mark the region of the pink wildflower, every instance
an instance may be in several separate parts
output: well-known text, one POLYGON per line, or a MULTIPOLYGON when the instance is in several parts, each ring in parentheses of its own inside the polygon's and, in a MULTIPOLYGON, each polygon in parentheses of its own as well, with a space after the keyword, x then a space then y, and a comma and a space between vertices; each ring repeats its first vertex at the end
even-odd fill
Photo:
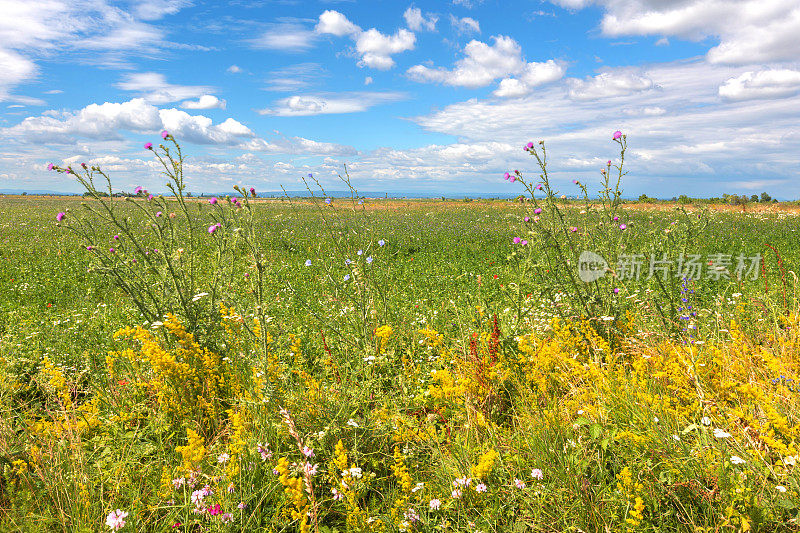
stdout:
POLYGON ((65 218, 66 214, 65 212, 59 212, 56 217, 56 219, 59 223, 61 221, 65 218))
POLYGON ((218 504, 213 505, 215 506, 208 506, 207 511, 210 515, 214 516, 222 514, 221 506, 218 504))
POLYGON ((615 131, 613 135, 613 139, 615 140, 619 139, 622 135, 621 131, 615 131))
POLYGON ((109 514, 106 521, 106 525, 112 529, 113 531, 117 531, 123 528, 126 524, 125 518, 127 517, 129 513, 118 509, 109 514))
POLYGON ((152 150, 153 148, 153 144, 150 142, 144 144, 144 148, 147 150, 152 150))
POLYGON ((165 130, 164 129, 161 133, 161 135, 162 139, 166 140, 169 135, 169 133, 165 130))

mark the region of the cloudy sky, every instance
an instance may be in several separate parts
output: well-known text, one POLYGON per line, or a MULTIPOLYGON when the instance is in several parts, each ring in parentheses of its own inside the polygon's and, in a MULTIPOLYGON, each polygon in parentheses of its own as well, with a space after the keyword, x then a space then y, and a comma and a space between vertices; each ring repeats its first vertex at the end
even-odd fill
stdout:
POLYGON ((345 163, 359 190, 402 193, 487 194, 516 190, 501 178, 506 170, 534 171, 533 160, 521 148, 528 141, 546 140, 552 174, 562 192, 573 193, 572 178, 598 183, 603 162, 618 156, 610 135, 619 128, 629 136, 625 196, 722 195, 766 192, 783 199, 800 199, 800 0, 454 0, 437 2, 242 0, 134 0, 0 0, 0 189, 79 191, 66 175, 46 172, 46 163, 95 163, 110 171, 118 189, 132 190, 136 184, 163 191, 163 181, 142 145, 166 128, 182 142, 188 155, 187 174, 192 191, 220 192, 242 183, 266 191, 301 189, 299 176, 312 172, 333 189, 345 163))

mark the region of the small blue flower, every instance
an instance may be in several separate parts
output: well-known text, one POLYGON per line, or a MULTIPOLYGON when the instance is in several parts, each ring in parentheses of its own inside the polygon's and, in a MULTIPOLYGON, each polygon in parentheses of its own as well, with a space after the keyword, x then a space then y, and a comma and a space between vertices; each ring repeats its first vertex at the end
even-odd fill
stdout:
POLYGON ((357 253, 357 255, 361 256, 363 254, 363 250, 358 250, 357 253))
POLYGON ((345 259, 345 265, 350 265, 352 261, 348 258, 349 259, 345 259))
POLYGON ((371 264, 373 261, 373 260, 372 256, 368 256, 366 259, 367 264, 371 264))
POLYGON ((349 281, 351 276, 348 274, 347 273, 344 277, 344 281, 346 282, 349 281))
POLYGON ((381 247, 385 245, 386 244, 384 240, 382 239, 378 241, 379 246, 381 246, 381 247))
POLYGON ((312 265, 312 262, 309 258, 307 261, 306 259, 305 266, 308 267, 312 265))

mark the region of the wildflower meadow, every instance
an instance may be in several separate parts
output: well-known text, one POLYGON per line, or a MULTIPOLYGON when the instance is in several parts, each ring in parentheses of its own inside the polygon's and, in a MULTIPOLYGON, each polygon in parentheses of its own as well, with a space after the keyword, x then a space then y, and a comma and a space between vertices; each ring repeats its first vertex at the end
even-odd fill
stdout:
POLYGON ((181 141, 166 131, 142 147, 164 173, 165 195, 138 189, 118 196, 113 173, 95 165, 49 166, 82 185, 83 197, 0 197, 0 310, 0 531, 119 531, 417 532, 798 531, 800 439, 800 303, 797 296, 799 210, 778 203, 740 207, 624 200, 628 136, 612 131, 595 180, 559 188, 552 180, 545 141, 519 142, 531 164, 496 177, 497 187, 520 196, 513 200, 419 200, 363 198, 342 171, 349 198, 331 197, 311 173, 304 177, 307 196, 265 198, 254 188, 236 185, 227 196, 188 196, 181 141))

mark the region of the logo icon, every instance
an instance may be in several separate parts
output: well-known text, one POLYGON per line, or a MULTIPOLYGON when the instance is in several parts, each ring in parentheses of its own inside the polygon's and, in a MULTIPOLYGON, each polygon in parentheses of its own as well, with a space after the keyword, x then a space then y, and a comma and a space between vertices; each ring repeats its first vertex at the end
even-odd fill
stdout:
POLYGON ((578 266, 578 274, 580 279, 585 282, 588 283, 595 281, 603 277, 608 269, 608 265, 604 258, 594 252, 588 251, 583 251, 579 257, 578 266))

